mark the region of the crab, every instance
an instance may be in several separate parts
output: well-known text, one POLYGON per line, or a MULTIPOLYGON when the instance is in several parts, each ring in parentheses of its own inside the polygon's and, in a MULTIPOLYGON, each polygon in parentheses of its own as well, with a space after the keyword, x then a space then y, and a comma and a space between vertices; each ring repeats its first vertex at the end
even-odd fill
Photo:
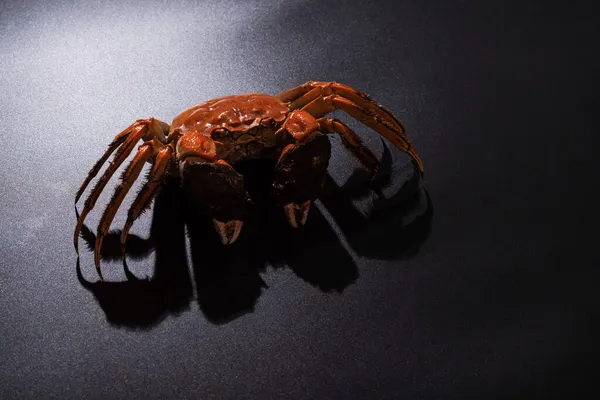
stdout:
POLYGON ((170 125, 155 118, 139 119, 117 135, 89 172, 76 194, 75 204, 110 156, 116 151, 114 157, 88 196, 77 222, 74 234, 74 246, 79 257, 78 239, 86 217, 93 208, 105 186, 139 141, 143 142, 125 169, 118 185, 99 222, 94 250, 94 262, 101 280, 100 255, 102 243, 121 204, 146 162, 152 164, 146 181, 130 206, 127 219, 120 236, 121 249, 124 255, 127 236, 134 222, 151 204, 167 175, 180 176, 182 188, 198 212, 210 217, 223 245, 231 245, 238 238, 248 211, 249 196, 245 189, 243 177, 233 166, 245 160, 268 158, 277 160, 274 173, 273 191, 275 202, 282 207, 291 227, 297 228, 305 224, 311 204, 318 198, 324 182, 331 152, 328 134, 338 134, 345 146, 370 173, 371 179, 378 174, 379 160, 362 142, 356 133, 340 120, 324 117, 335 110, 341 110, 371 128, 410 156, 423 175, 423 166, 399 119, 364 93, 339 83, 310 81, 274 96, 260 93, 254 93, 216 98, 187 109, 175 117, 170 125))

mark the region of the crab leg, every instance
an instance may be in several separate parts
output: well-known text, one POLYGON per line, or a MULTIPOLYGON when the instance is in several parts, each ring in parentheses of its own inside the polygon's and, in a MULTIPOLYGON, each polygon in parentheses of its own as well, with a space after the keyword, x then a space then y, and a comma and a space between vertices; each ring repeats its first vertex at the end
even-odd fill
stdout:
POLYGON ((138 194, 131 206, 128 213, 128 218, 120 236, 121 247, 123 254, 125 254, 126 240, 128 233, 134 222, 150 204, 157 193, 165 176, 174 151, 172 145, 168 145, 160 149, 153 166, 149 174, 148 179, 138 194))
POLYGON ((89 172, 85 180, 82 184, 77 192, 75 199, 75 204, 76 204, 88 185, 91 181, 97 174, 106 161, 109 157, 125 140, 130 134, 132 130, 133 125, 132 125, 117 135, 114 139, 109 145, 106 151, 89 172))
POLYGON ((316 121, 319 125, 319 130, 324 133, 336 133, 340 135, 342 142, 351 153, 368 169, 371 174, 371 178, 374 178, 379 170, 380 164, 377 158, 362 142, 358 135, 345 124, 339 120, 328 118, 321 118, 316 121))
POLYGON ((317 117, 321 117, 336 109, 342 109, 352 116, 373 129, 389 140, 401 150, 409 154, 417 164, 422 174, 424 170, 421 162, 406 134, 402 122, 388 110, 371 99, 367 94, 345 85, 334 82, 320 82, 311 81, 281 93, 275 97, 287 103, 291 110, 298 108, 307 111, 317 117))
POLYGON ((317 87, 313 89, 295 99, 291 101, 288 105, 291 110, 301 109, 315 99, 323 96, 323 88, 317 87))
POLYGON ((84 207, 78 219, 74 235, 74 243, 75 249, 78 255, 78 238, 85 219, 87 215, 93 208, 100 194, 114 173, 123 162, 129 155, 137 142, 144 137, 158 137, 164 140, 164 127, 165 123, 151 118, 146 120, 139 120, 123 132, 129 132, 119 148, 109 166, 95 186, 84 203, 84 207))
POLYGON ((121 178, 121 182, 115 191, 110 201, 103 214, 98 226, 94 252, 94 261, 99 275, 102 280, 100 268, 100 252, 103 240, 109 229, 115 215, 124 198, 139 175, 146 161, 155 154, 158 149, 159 144, 153 141, 149 141, 141 145, 133 159, 128 165, 121 178))
POLYGON ((325 97, 333 94, 337 94, 351 101, 361 107, 366 108, 391 124, 399 131, 404 132, 404 129, 400 120, 384 107, 373 100, 365 93, 345 85, 335 82, 321 82, 311 81, 280 94, 276 97, 285 102, 288 102, 291 109, 301 108, 319 96, 325 97))
POLYGON ((311 90, 315 88, 315 81, 310 81, 303 84, 287 90, 275 96, 283 102, 288 103, 293 101, 304 95, 311 90))
POLYGON ((339 109, 344 111, 367 126, 371 128, 387 139, 398 148, 402 151, 410 155, 417 165, 422 175, 424 170, 421 160, 414 150, 412 144, 403 130, 398 129, 396 125, 390 123, 387 119, 383 119, 378 115, 368 108, 361 107, 350 100, 338 95, 333 94, 325 97, 318 97, 302 108, 302 110, 307 112, 317 118, 320 118, 333 111, 339 109))

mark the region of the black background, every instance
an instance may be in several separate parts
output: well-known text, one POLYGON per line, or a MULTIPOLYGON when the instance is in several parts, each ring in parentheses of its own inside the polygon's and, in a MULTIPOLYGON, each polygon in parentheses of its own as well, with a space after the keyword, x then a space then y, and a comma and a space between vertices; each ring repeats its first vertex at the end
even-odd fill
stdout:
MULTIPOLYGON (((0 115, 2 126, 0 217, 0 398, 485 398, 508 395, 582 394, 598 369, 585 364, 596 356, 591 328, 598 306, 594 268, 598 264, 597 161, 598 108, 597 7, 580 2, 444 1, 160 2, 4 2, 0 9, 0 115), (138 277, 154 276, 153 282, 127 280, 119 258, 103 261, 104 284, 84 283, 97 281, 90 250, 83 250, 79 280, 72 242, 75 214, 72 204, 78 185, 114 135, 138 118, 154 117, 168 121, 186 107, 217 96, 250 92, 276 93, 309 80, 335 80, 363 90, 397 114, 403 121, 426 167, 425 189, 417 199, 405 200, 415 190, 408 171, 397 171, 395 183, 409 179, 392 208, 365 222, 346 201, 351 193, 330 190, 310 216, 304 232, 291 232, 261 196, 265 165, 249 167, 249 182, 256 182, 257 211, 236 248, 216 247, 211 226, 191 222, 186 237, 177 190, 168 190, 133 228, 128 268, 138 277)), ((331 173, 338 185, 355 182, 352 162, 335 139, 331 173)), ((87 221, 92 233, 111 192, 110 186, 87 221)), ((386 153, 374 133, 352 124, 379 155, 386 153)), ((112 227, 122 227, 125 213, 121 211, 112 227)), ((360 204, 369 204, 375 194, 369 191, 360 204)), ((407 163, 396 153, 395 166, 407 163)))

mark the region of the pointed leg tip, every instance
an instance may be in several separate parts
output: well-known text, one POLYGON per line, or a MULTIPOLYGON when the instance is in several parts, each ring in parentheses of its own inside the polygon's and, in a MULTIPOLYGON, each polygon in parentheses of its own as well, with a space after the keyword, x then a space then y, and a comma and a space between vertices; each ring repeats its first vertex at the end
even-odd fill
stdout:
POLYGON ((73 240, 73 244, 76 252, 78 253, 78 245, 80 230, 78 226, 77 226, 74 232, 73 240))
POLYGON ((99 265, 96 265, 96 270, 99 277, 101 281, 104 281, 103 275, 99 265))
POLYGON ((96 267, 97 273, 101 281, 104 281, 103 275, 101 270, 99 262, 97 264, 96 262, 96 267))
POLYGON ((101 280, 103 280, 102 271, 101 273, 100 264, 100 250, 98 247, 95 251, 94 257, 94 261, 97 272, 101 280))

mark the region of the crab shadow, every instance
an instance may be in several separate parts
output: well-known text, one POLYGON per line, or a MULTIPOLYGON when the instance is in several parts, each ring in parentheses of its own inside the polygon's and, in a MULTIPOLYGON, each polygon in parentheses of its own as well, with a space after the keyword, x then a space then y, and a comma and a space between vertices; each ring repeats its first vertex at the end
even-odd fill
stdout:
MULTIPOLYGON (((123 261, 126 280, 121 282, 90 282, 84 278, 78 261, 76 266, 78 278, 83 287, 91 291, 106 315, 108 321, 116 326, 134 329, 151 329, 169 315, 177 315, 189 308, 195 297, 200 309, 209 321, 216 324, 226 323, 253 310, 260 295, 268 287, 260 275, 268 268, 290 268, 298 277, 325 292, 341 292, 359 278, 358 268, 347 246, 359 256, 382 259, 399 259, 413 256, 429 234, 433 212, 430 197, 421 188, 420 177, 414 172, 397 187, 387 178, 367 184, 359 171, 354 174, 341 186, 329 175, 318 207, 312 207, 307 223, 302 229, 290 229, 282 211, 273 205, 269 190, 272 180, 273 164, 267 160, 240 164, 237 169, 244 175, 247 188, 254 202, 250 215, 238 240, 231 246, 222 246, 210 221, 195 214, 179 189, 179 182, 174 179, 168 180, 155 202, 149 239, 130 234, 127 243, 127 258, 144 259, 154 250, 155 261, 153 278, 139 279, 129 269, 127 263, 123 261), (190 271, 186 249, 186 231, 189 241, 192 265, 190 271), (381 188, 391 188, 392 196, 385 195, 381 188)), ((101 255, 104 260, 122 259, 118 231, 113 231, 105 239, 101 255)), ((81 234, 88 247, 94 249, 95 235, 85 226, 81 234)))

